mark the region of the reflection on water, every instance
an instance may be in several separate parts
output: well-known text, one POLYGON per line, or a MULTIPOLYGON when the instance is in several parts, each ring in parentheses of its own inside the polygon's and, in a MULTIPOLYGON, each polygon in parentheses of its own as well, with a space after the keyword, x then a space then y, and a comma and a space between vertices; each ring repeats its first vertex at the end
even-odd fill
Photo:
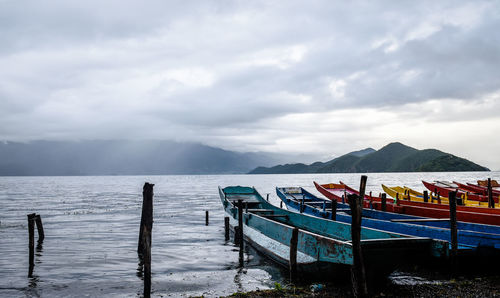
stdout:
MULTIPOLYGON (((143 286, 141 266, 137 256, 137 244, 142 202, 142 188, 145 181, 154 183, 154 219, 152 253, 152 296, 214 296, 229 295, 238 291, 272 288, 274 283, 286 283, 286 271, 276 266, 249 247, 245 249, 244 266, 240 268, 238 258, 238 247, 224 239, 224 214, 218 197, 217 186, 238 185, 254 186, 265 196, 269 193, 271 202, 279 206, 279 201, 275 193, 275 186, 302 186, 317 194, 311 181, 322 183, 342 181, 355 187, 359 185, 360 174, 310 174, 300 175, 143 176, 75 177, 0 177, 0 297, 11 297, 122 296, 142 295, 143 286), (44 242, 36 248, 35 266, 32 279, 25 276, 28 268, 28 234, 25 215, 34 212, 42 216, 46 236, 44 242), (205 210, 210 213, 210 224, 205 226, 205 210)), ((380 184, 403 185, 423 190, 420 180, 456 180, 469 182, 490 177, 499 180, 500 176, 498 172, 484 173, 406 173, 368 174, 367 190, 377 194, 381 191, 380 184)))

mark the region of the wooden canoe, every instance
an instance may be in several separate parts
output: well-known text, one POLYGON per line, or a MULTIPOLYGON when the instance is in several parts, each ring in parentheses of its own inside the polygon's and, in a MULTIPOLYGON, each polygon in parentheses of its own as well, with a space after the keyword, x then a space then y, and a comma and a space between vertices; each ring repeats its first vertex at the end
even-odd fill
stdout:
MULTIPOLYGON (((473 193, 469 193, 459 189, 447 186, 440 185, 437 183, 432 183, 424 181, 422 181, 422 182, 427 189, 434 193, 438 193, 442 196, 447 197, 449 196, 449 192, 456 191, 457 193, 457 197, 463 197, 467 200, 486 202, 488 201, 488 197, 483 195, 473 193)), ((499 198, 496 195, 494 198, 495 203, 498 203, 499 198)))
MULTIPOLYGON (((418 197, 412 196, 408 197, 408 195, 399 195, 400 201, 399 200, 400 205, 408 205, 441 209, 449 210, 448 202, 448 198, 441 197, 438 201, 435 196, 433 200, 426 203, 418 197)), ((465 201, 466 205, 457 205, 457 211, 465 211, 478 213, 499 214, 500 216, 500 209, 496 208, 487 208, 487 203, 483 202, 473 201, 465 201)), ((389 187, 383 184, 382 185, 382 189, 390 196, 395 199, 398 191, 403 188, 397 187, 389 187)))
MULTIPOLYGON (((318 271, 318 266, 325 267, 329 265, 348 266, 353 264, 350 224, 348 224, 319 218, 282 209, 269 203, 253 187, 230 186, 223 188, 219 187, 219 195, 225 211, 234 225, 238 219, 237 200, 242 200, 246 206, 243 215, 243 228, 245 239, 262 252, 278 263, 288 267, 289 259, 289 246, 293 229, 298 227, 297 258, 298 270, 306 273, 310 270, 327 277, 326 271, 318 271)), ((398 265, 418 264, 422 259, 428 260, 432 252, 438 257, 449 255, 447 242, 436 242, 430 238, 416 237, 361 227, 361 244, 367 276, 387 277, 398 265)))

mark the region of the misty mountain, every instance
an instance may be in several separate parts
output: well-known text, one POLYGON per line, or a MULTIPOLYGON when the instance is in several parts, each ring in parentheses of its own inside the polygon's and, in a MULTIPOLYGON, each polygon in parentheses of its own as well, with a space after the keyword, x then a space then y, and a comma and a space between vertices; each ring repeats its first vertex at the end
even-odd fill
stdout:
POLYGON ((299 163, 280 165, 272 167, 258 167, 250 172, 250 174, 298 173, 353 173, 376 172, 411 172, 426 171, 430 172, 437 171, 488 171, 490 170, 465 159, 434 149, 418 150, 400 143, 396 142, 387 145, 377 151, 371 148, 353 152, 344 155, 326 162, 317 162, 307 165, 299 163))
POLYGON ((83 141, 79 142, 57 141, 36 141, 28 143, 6 142, 0 143, 0 175, 101 175, 133 175, 178 174, 220 174, 245 173, 259 165, 272 165, 288 160, 291 156, 267 153, 241 153, 208 146, 196 143, 182 143, 170 141, 83 141))

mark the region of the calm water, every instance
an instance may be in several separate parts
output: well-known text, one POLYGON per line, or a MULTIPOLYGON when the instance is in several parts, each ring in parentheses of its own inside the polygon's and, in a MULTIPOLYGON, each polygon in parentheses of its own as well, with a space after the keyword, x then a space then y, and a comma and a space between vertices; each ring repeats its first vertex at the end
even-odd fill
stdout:
MULTIPOLYGON (((0 297, 106 296, 111 297, 142 296, 143 282, 137 271, 138 261, 136 252, 142 200, 142 187, 145 182, 154 183, 154 216, 152 258, 152 296, 214 296, 227 295, 239 291, 272 288, 275 282, 286 283, 284 272, 251 250, 245 255, 246 261, 244 268, 238 268, 238 251, 232 243, 224 241, 223 220, 224 216, 218 196, 217 186, 240 185, 255 186, 263 195, 270 193, 271 202, 279 204, 274 191, 274 186, 301 186, 317 193, 312 184, 313 179, 321 183, 342 181, 357 188, 359 184, 360 174, 306 174, 302 175, 217 175, 195 176, 127 176, 59 177, 0 177, 0 297), (27 213, 41 213, 46 237, 42 247, 36 250, 34 276, 28 279, 28 250, 27 213), (210 225, 205 227, 205 209, 210 212, 210 225)), ((454 180, 470 182, 490 177, 500 181, 500 172, 482 173, 410 173, 368 174, 367 189, 378 195, 381 190, 380 183, 391 185, 405 185, 423 190, 420 180, 454 180)))

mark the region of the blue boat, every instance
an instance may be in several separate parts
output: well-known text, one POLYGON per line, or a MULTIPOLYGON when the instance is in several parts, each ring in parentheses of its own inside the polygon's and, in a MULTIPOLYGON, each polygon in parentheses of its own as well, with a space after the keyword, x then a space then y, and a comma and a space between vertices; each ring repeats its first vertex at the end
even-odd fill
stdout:
MULTIPOLYGON (((290 243, 293 228, 298 228, 297 257, 297 270, 301 272, 325 274, 325 268, 333 270, 340 270, 344 272, 353 264, 350 224, 328 220, 304 214, 289 211, 278 207, 266 201, 254 187, 230 186, 223 188, 219 187, 219 195, 225 211, 230 216, 230 225, 237 226, 238 216, 237 201, 241 200, 245 207, 242 215, 244 238, 259 251, 267 255, 278 263, 288 267, 290 243)), ((428 238, 411 236, 362 227, 361 232, 361 246, 368 279, 387 277, 398 265, 418 264, 422 260, 429 260, 431 256, 442 258, 447 258, 449 254, 448 244, 444 241, 439 241, 428 238)))
MULTIPOLYGON (((449 227, 449 220, 445 221, 418 217, 409 215, 399 214, 368 209, 364 208, 362 212, 362 226, 377 229, 398 233, 422 237, 427 237, 451 242, 451 233, 449 227)), ((276 190, 278 196, 288 208, 294 210, 321 218, 332 219, 332 201, 319 198, 301 187, 277 187, 276 190)), ((466 254, 470 254, 470 252, 485 248, 500 249, 500 227, 488 225, 470 223, 458 222, 458 247, 459 253, 466 254)), ((347 223, 351 223, 350 209, 347 204, 337 203, 336 221, 347 223)))

